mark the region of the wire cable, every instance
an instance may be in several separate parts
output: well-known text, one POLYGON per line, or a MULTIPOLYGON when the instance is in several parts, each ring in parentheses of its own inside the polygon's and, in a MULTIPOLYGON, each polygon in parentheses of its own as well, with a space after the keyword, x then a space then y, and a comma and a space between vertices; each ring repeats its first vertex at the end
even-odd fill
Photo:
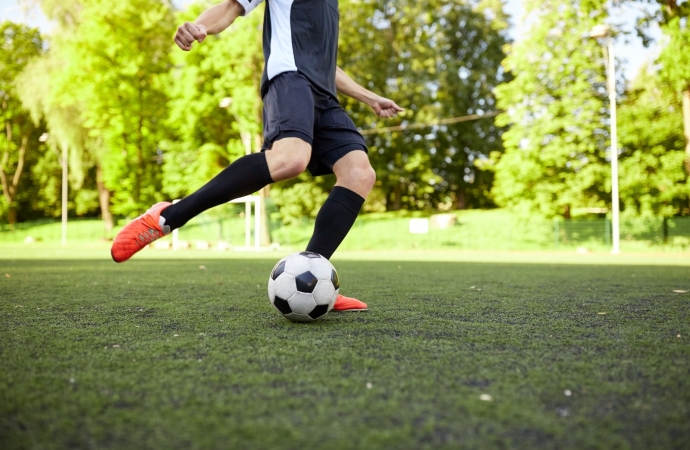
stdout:
POLYGON ((478 120, 484 118, 493 117, 503 112, 504 111, 491 111, 481 114, 477 114, 443 119, 431 122, 421 123, 416 123, 387 127, 376 128, 360 130, 361 135, 375 134, 392 131, 401 131, 409 129, 425 128, 433 126, 450 124, 478 120))

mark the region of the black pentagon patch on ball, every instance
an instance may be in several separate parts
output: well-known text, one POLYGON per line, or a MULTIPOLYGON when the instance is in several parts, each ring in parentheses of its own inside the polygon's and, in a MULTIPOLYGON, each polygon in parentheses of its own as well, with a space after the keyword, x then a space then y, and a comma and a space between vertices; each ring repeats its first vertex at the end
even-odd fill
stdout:
POLYGON ((295 277, 296 287, 299 292, 308 293, 312 293, 316 286, 318 280, 311 272, 307 271, 295 277))
POLYGON ((271 274, 271 278, 275 281, 278 277, 278 276, 284 272, 285 268, 285 261, 280 261, 274 268, 271 274))
POLYGON ((331 279, 331 281, 333 285, 336 290, 339 289, 339 278, 337 272, 334 270, 332 270, 331 279))
POLYGON ((317 253, 308 251, 299 252, 301 253, 299 254, 308 258, 317 259, 321 258, 321 255, 317 253))
POLYGON ((288 301, 276 296, 274 300, 274 306, 283 314, 290 314, 292 311, 288 301))
POLYGON ((328 311, 328 305, 318 305, 307 315, 313 319, 317 319, 321 317, 327 313, 328 311))

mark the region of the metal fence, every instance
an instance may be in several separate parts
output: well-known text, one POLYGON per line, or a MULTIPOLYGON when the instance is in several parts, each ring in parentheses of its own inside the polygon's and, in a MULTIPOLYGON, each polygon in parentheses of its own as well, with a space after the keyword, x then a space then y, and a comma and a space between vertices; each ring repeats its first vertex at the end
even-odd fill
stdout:
MULTIPOLYGON (((465 219, 461 215, 452 224, 444 227, 434 226, 433 219, 425 233, 410 233, 410 218, 383 218, 373 219, 363 215, 357 222, 340 248, 345 250, 410 249, 525 250, 566 250, 570 249, 604 251, 611 249, 611 225, 609 219, 540 220, 520 219, 506 215, 494 220, 483 218, 465 219)), ((620 226, 622 251, 663 250, 690 251, 690 217, 679 217, 668 219, 622 219, 620 226)), ((236 211, 230 215, 202 214, 180 230, 179 239, 188 242, 190 247, 215 248, 222 242, 224 248, 246 247, 246 220, 236 211)), ((61 242, 61 223, 55 219, 25 224, 19 222, 12 231, 7 225, 0 224, 0 243, 61 242)), ((298 248, 306 246, 313 229, 313 220, 304 219, 303 223, 290 226, 282 226, 279 222, 271 221, 270 232, 272 241, 284 246, 298 248)), ((113 233, 106 233, 100 220, 69 220, 66 237, 70 243, 89 241, 107 240, 113 233)))

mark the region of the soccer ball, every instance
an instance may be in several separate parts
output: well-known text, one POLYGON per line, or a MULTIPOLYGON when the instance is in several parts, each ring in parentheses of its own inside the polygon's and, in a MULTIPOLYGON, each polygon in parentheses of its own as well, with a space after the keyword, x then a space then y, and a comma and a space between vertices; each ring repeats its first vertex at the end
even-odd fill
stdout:
POLYGON ((309 322, 317 320, 323 317, 332 309, 339 292, 339 280, 336 270, 326 258, 317 253, 306 251, 289 255, 278 262, 273 269, 268 280, 268 298, 275 308, 289 320, 299 322, 309 322))

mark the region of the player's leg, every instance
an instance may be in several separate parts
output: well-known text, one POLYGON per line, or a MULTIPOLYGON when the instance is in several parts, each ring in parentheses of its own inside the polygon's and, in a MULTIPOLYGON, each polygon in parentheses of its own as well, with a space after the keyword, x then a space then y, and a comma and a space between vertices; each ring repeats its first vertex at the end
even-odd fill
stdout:
POLYGON ((375 172, 370 163, 366 152, 358 149, 347 153, 333 165, 333 170, 337 179, 336 184, 317 215, 313 234, 306 250, 318 253, 329 259, 344 239, 353 225, 367 196, 374 185, 376 178, 375 172))
MULTIPOLYGON (((375 172, 368 159, 367 153, 360 150, 348 152, 332 167, 337 178, 337 182, 326 201, 317 214, 314 233, 308 245, 307 250, 316 252, 330 258, 352 227, 365 200, 374 185, 376 178, 375 172)), ((333 311, 363 311, 368 309, 368 305, 360 300, 339 294, 333 307, 333 311)))
POLYGON ((202 212, 213 207, 252 193, 273 182, 292 178, 304 171, 310 159, 314 116, 314 107, 309 85, 305 78, 296 73, 285 73, 273 79, 264 100, 264 152, 243 156, 235 161, 200 189, 174 205, 164 202, 156 204, 144 214, 123 228, 113 242, 111 254, 116 263, 125 261, 151 242, 182 226, 188 221, 202 212))
MULTIPOLYGON (((332 167, 337 178, 337 182, 326 201, 317 215, 314 232, 307 249, 324 255, 329 259, 346 236, 354 223, 365 199, 375 182, 375 173, 369 162, 367 155, 364 151, 357 150, 349 152, 344 156, 332 167)), ((361 311, 369 309, 367 304, 357 299, 346 297, 342 294, 337 297, 333 310, 338 311, 361 311)))
MULTIPOLYGON (((319 112, 314 135, 312 158, 320 163, 322 167, 330 168, 337 178, 337 182, 317 216, 313 235, 306 249, 321 254, 329 259, 344 239, 353 225, 364 202, 375 182, 375 173, 369 162, 364 141, 354 124, 339 104, 333 104, 319 112)), ((367 304, 356 299, 338 295, 333 310, 338 311, 360 311, 368 309, 367 304)))
POLYGON ((236 160, 205 185, 195 192, 163 210, 160 215, 165 219, 165 225, 169 226, 171 230, 181 227, 194 217, 211 208, 228 202, 234 199, 248 195, 259 190, 268 184, 293 178, 297 176, 305 170, 311 154, 311 145, 298 138, 286 138, 275 142, 271 150, 263 152, 246 155, 236 160))
POLYGON ((296 177, 305 170, 311 154, 311 145, 298 138, 286 138, 275 142, 272 149, 265 152, 246 155, 236 160, 205 185, 192 194, 184 198, 179 203, 159 202, 141 216, 131 222, 120 231, 114 241, 111 250, 111 255, 114 261, 119 262, 125 261, 151 242, 186 224, 190 219, 211 208, 252 193, 275 181, 280 181, 296 177))

